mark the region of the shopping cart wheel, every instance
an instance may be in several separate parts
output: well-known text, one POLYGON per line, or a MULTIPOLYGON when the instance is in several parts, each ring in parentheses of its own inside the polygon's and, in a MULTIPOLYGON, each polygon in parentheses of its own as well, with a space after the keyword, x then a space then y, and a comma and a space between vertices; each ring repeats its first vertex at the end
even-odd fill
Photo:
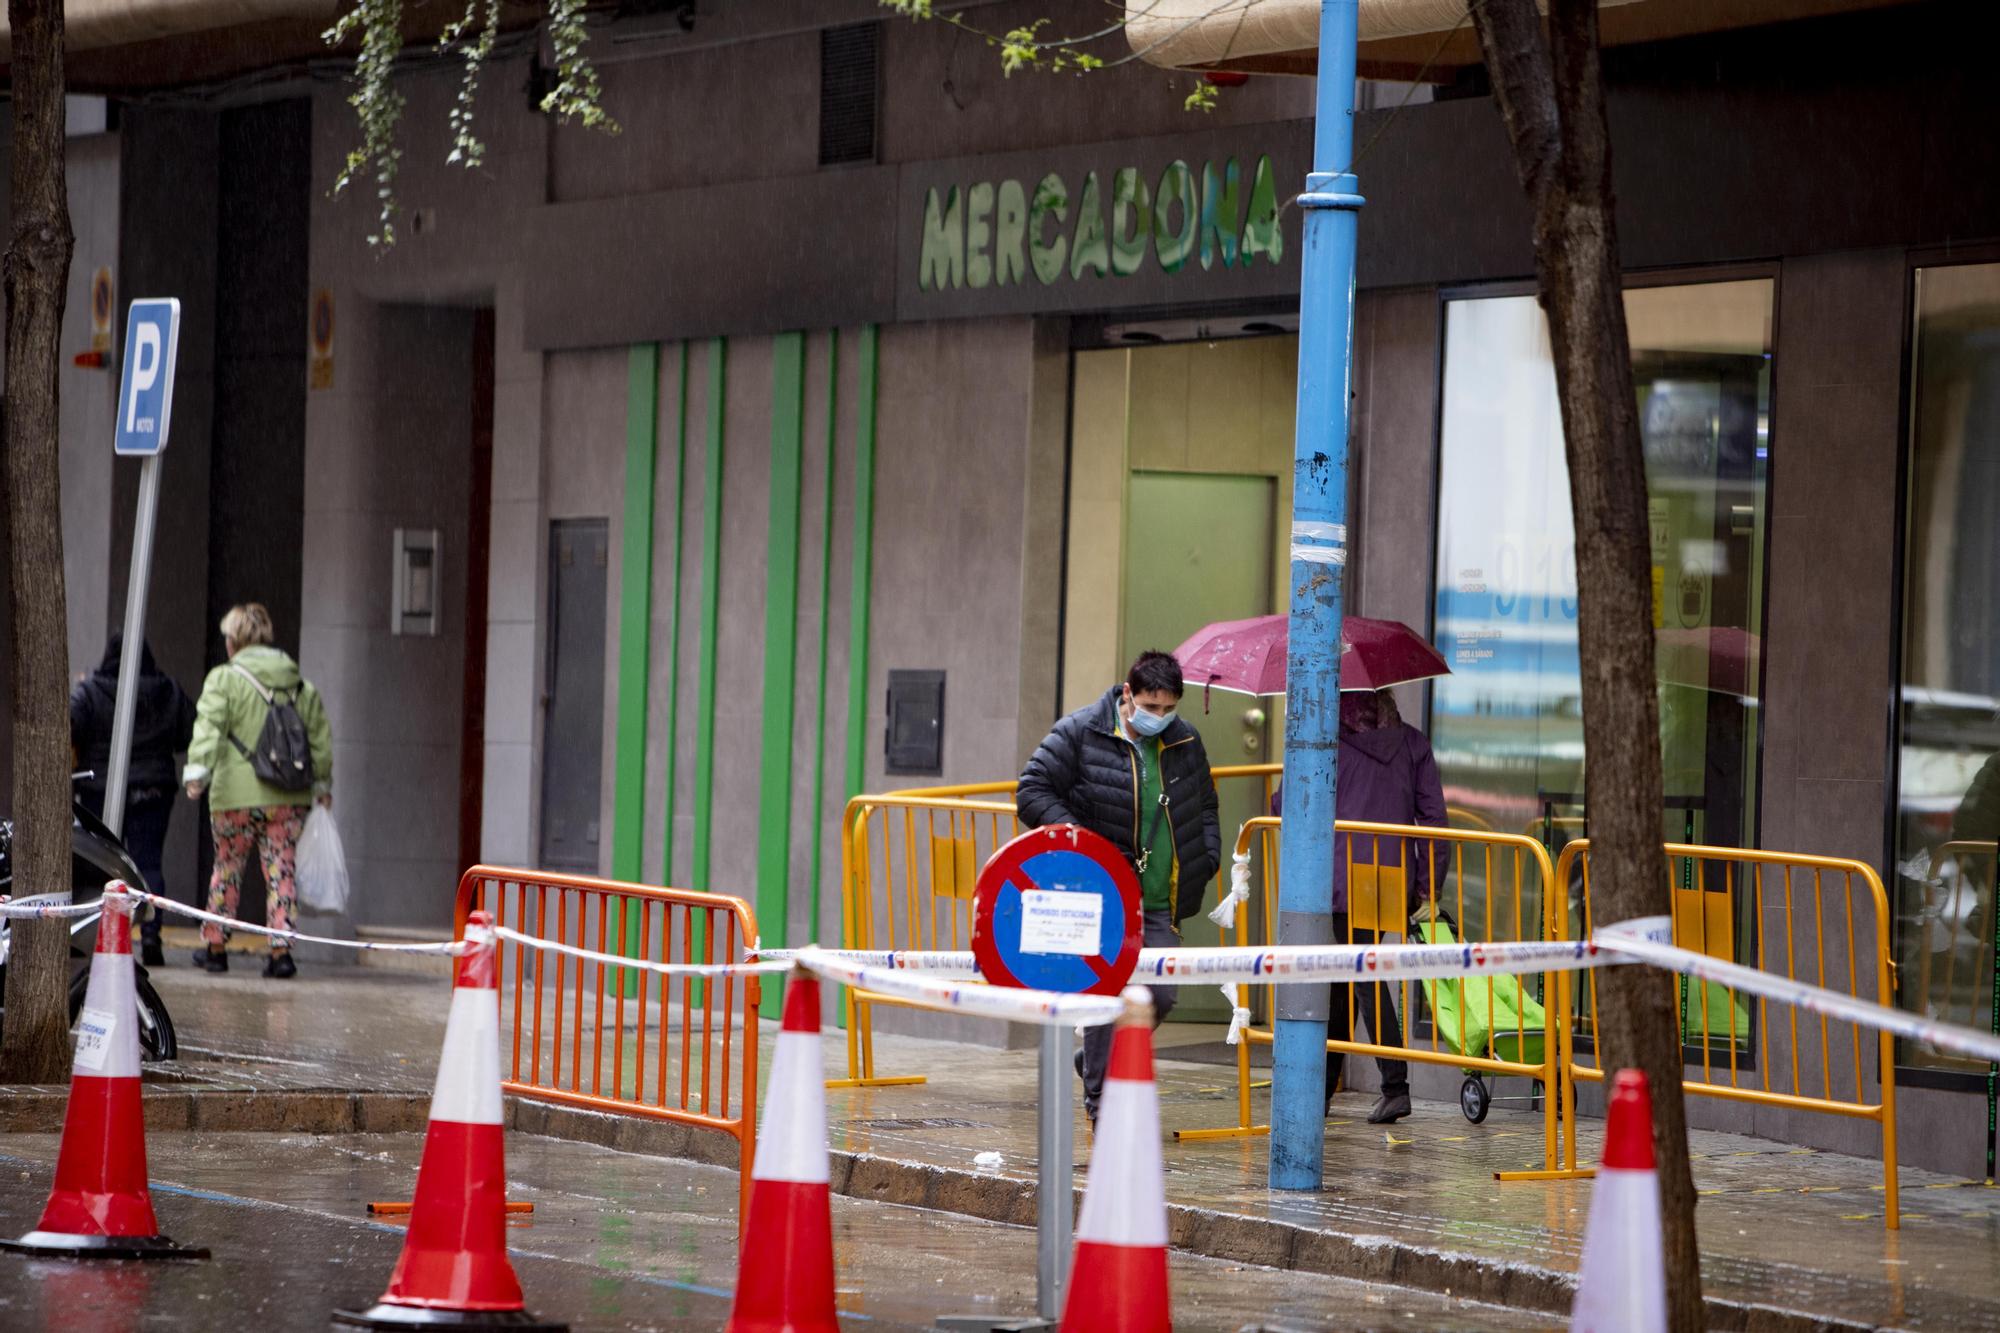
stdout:
POLYGON ((1484 1122, 1490 1108, 1491 1096, 1482 1079, 1477 1074, 1467 1076, 1460 1089, 1460 1103, 1463 1114, 1470 1123, 1477 1124, 1484 1122))

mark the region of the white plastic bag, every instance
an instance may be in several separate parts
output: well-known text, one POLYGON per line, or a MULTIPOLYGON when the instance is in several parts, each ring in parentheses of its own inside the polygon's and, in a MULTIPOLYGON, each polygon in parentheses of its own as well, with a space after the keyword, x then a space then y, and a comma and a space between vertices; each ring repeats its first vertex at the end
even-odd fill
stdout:
POLYGON ((349 893, 349 878, 340 836, 330 809, 315 805, 308 816, 296 853, 296 874, 301 903, 308 910, 322 914, 341 914, 346 912, 349 893))

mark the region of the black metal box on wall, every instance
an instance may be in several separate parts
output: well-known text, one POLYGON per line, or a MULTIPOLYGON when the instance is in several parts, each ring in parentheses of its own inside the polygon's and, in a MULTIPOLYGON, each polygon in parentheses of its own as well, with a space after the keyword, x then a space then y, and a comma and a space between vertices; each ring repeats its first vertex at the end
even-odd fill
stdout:
POLYGON ((942 775, 942 731, 945 672, 937 670, 891 670, 888 674, 885 740, 885 768, 889 774, 912 775, 942 775))

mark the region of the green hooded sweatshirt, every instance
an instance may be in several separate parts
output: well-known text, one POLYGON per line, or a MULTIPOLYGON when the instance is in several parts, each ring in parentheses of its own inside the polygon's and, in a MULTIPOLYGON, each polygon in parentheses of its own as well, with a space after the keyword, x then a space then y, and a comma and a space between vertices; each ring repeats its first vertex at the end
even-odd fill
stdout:
POLYGON ((329 724, 317 689, 302 679, 297 663, 281 650, 262 644, 241 649, 230 663, 213 668, 207 676, 197 704, 197 716, 183 781, 208 784, 211 810, 311 804, 315 796, 331 792, 333 767, 329 724), (268 708, 257 689, 237 669, 240 665, 268 690, 296 693, 295 705, 306 728, 312 754, 315 782, 312 791, 286 791, 267 785, 257 775, 248 759, 228 737, 235 736, 245 748, 255 748, 268 708))

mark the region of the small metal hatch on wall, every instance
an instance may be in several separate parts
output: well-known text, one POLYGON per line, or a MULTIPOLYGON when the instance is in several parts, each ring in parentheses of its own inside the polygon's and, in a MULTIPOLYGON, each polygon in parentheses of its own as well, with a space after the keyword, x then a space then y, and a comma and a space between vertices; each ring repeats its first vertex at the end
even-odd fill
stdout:
POLYGON ((891 670, 888 674, 885 740, 885 772, 900 775, 942 775, 942 732, 945 673, 939 670, 891 670))

